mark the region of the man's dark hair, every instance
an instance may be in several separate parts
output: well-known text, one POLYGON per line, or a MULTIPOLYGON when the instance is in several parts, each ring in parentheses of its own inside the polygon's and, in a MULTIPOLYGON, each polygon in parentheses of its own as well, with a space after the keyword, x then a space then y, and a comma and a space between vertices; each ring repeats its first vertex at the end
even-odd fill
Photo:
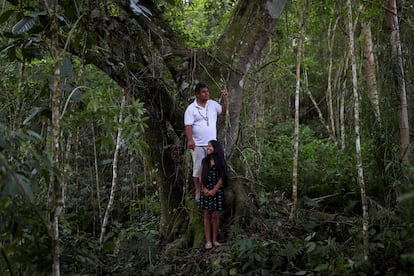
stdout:
POLYGON ((201 90, 203 88, 208 88, 208 86, 206 84, 202 83, 197 83, 195 87, 195 94, 198 94, 201 90))

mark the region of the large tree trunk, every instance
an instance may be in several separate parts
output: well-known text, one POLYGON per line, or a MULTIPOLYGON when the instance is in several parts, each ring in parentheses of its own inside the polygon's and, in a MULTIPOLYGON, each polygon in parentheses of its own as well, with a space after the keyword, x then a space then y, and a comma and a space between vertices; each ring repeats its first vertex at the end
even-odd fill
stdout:
POLYGON ((244 88, 247 80, 246 78, 250 69, 258 58, 262 50, 270 38, 279 19, 282 11, 286 3, 286 0, 279 0, 267 1, 263 0, 253 1, 239 1, 229 25, 226 29, 226 32, 218 42, 214 50, 215 60, 215 67, 222 75, 229 76, 228 83, 230 90, 229 119, 230 128, 226 129, 224 140, 226 152, 226 156, 230 156, 230 153, 235 142, 239 131, 239 122, 244 88))

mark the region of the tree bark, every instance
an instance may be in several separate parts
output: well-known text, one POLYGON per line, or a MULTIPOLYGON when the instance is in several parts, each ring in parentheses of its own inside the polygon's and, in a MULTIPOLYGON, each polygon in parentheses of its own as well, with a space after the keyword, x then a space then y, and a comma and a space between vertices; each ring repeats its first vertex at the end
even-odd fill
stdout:
POLYGON ((400 38, 398 17, 397 14, 397 5, 396 0, 386 0, 385 5, 386 9, 385 14, 386 19, 390 32, 392 51, 392 58, 396 84, 398 92, 398 102, 397 107, 399 131, 399 155, 403 163, 408 164, 410 161, 410 145, 409 126, 407 100, 404 68, 402 53, 402 48, 400 38))
POLYGON ((229 76, 227 81, 230 88, 229 118, 229 123, 230 127, 224 131, 225 134, 223 140, 226 153, 226 157, 229 157, 232 147, 236 140, 239 131, 240 115, 244 88, 246 84, 248 74, 255 61, 257 61, 262 50, 270 38, 279 19, 282 11, 286 3, 286 0, 261 1, 239 1, 229 25, 227 26, 226 31, 217 43, 213 53, 217 62, 216 65, 218 72, 225 76, 229 76))
POLYGON ((373 51, 373 45, 371 29, 371 23, 363 21, 361 24, 361 35, 363 39, 364 56, 366 60, 365 73, 365 77, 368 90, 370 97, 374 110, 375 118, 380 127, 381 125, 381 121, 379 99, 375 70, 375 57, 373 51))
POLYGON ((301 71, 301 63, 303 52, 303 44, 305 27, 309 5, 307 0, 306 5, 301 15, 300 22, 300 28, 298 36, 298 42, 296 60, 296 78, 295 101, 295 113, 294 140, 294 154, 293 158, 292 179, 292 206, 290 210, 289 220, 291 221, 295 218, 296 214, 297 205, 298 177, 298 170, 299 148, 299 134, 300 126, 299 122, 300 106, 300 93, 301 71))
MULTIPOLYGON (((96 189, 96 197, 98 209, 98 216, 99 220, 103 220, 102 214, 101 199, 100 195, 101 191, 100 186, 99 172, 98 157, 96 144, 97 143, 93 142, 93 148, 94 156, 93 154, 94 166, 94 170, 96 189)), ((95 127, 93 123, 92 122, 91 127, 92 137, 93 141, 96 141, 95 134, 95 127)))
POLYGON ((120 111, 118 120, 119 126, 118 126, 116 143, 115 147, 113 160, 112 165, 112 180, 110 196, 103 220, 101 230, 100 238, 99 241, 101 245, 103 243, 106 231, 106 228, 108 224, 110 213, 112 209, 113 203, 115 198, 115 194, 117 185, 118 177, 117 178, 118 172, 117 167, 118 163, 120 147, 121 146, 122 132, 122 126, 121 126, 123 119, 123 111, 125 104, 126 100, 124 95, 121 102, 120 111))
MULTIPOLYGON (((50 155, 52 167, 53 170, 59 167, 59 162, 60 140, 59 136, 60 132, 60 112, 61 92, 60 87, 61 77, 60 73, 61 53, 59 46, 58 29, 58 14, 59 10, 58 1, 54 0, 50 6, 46 4, 49 17, 51 21, 51 47, 54 64, 54 73, 51 105, 52 114, 50 146, 50 155)), ((62 187, 54 172, 50 172, 50 176, 49 211, 49 233, 51 240, 52 270, 52 275, 56 276, 60 276, 60 254, 59 221, 60 216, 63 209, 63 194, 62 187)))
POLYGON ((328 108, 328 113, 330 125, 330 130, 329 135, 333 142, 336 142, 336 133, 335 120, 333 104, 332 88, 332 84, 333 52, 333 48, 335 37, 335 32, 337 24, 338 18, 332 27, 332 22, 330 22, 328 30, 328 44, 329 58, 328 75, 328 79, 326 95, 328 108), (331 34, 332 31, 332 36, 331 34))
POLYGON ((352 70, 352 84, 354 103, 354 125, 355 135, 356 157, 357 162, 356 166, 357 170, 357 180, 360 187, 362 210, 362 217, 363 225, 362 229, 363 237, 363 246, 364 260, 367 261, 368 259, 369 247, 369 228, 368 206, 364 178, 364 174, 361 148, 360 135, 359 122, 360 124, 359 113, 359 95, 357 87, 357 67, 354 47, 354 33, 353 20, 351 0, 347 0, 348 16, 348 24, 350 51, 351 64, 352 70))

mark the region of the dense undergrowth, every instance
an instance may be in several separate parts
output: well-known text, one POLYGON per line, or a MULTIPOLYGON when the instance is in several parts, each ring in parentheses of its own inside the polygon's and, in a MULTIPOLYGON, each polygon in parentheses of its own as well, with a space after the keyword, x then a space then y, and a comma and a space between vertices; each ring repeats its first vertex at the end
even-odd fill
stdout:
MULTIPOLYGON (((409 275, 414 273, 414 224, 412 220, 412 193, 400 193, 397 200, 397 185, 384 189, 385 181, 378 183, 367 177, 367 183, 371 186, 369 196, 370 227, 369 232, 369 259, 364 262, 362 251, 362 229, 359 194, 352 168, 352 159, 349 154, 342 153, 332 144, 315 138, 310 128, 302 132, 304 144, 301 150, 300 196, 298 213, 294 221, 288 221, 291 203, 289 193, 290 159, 290 139, 286 133, 278 133, 273 140, 263 146, 269 150, 263 150, 262 182, 251 196, 253 216, 244 219, 244 225, 234 225, 231 217, 222 218, 219 241, 224 245, 207 251, 201 246, 197 248, 183 248, 173 243, 165 243, 158 232, 160 205, 154 188, 148 188, 145 196, 140 199, 116 202, 109 231, 105 241, 101 246, 98 241, 99 225, 95 220, 96 202, 88 200, 91 194, 89 183, 77 186, 76 199, 69 202, 61 223, 61 268, 63 273, 81 275, 307 275, 409 275)), ((4 194, 0 207, 1 252, 0 268, 7 275, 43 275, 50 270, 50 244, 45 227, 30 205, 15 192, 14 198, 4 194)), ((15 134, 2 136, 10 143, 31 138, 32 143, 21 144, 20 151, 24 148, 26 152, 34 152, 32 146, 36 145, 36 135, 15 134)), ((22 161, 21 167, 17 161, 15 168, 20 168, 21 178, 27 187, 31 177, 35 178, 40 176, 21 173, 32 171, 27 168, 28 164, 22 161)), ((33 155, 31 164, 40 169, 46 166, 41 155, 33 155)), ((367 175, 374 175, 374 166, 367 166, 367 175)), ((43 191, 37 188, 28 192, 36 194, 43 191)), ((408 169, 405 181, 411 177, 408 169)), ((41 193, 33 197, 41 199, 41 193)), ((409 183, 406 189, 410 191, 409 183)))
MULTIPOLYGON (((368 262, 363 261, 361 242, 361 225, 359 217, 347 217, 319 212, 317 208, 301 209, 297 220, 289 224, 285 202, 277 204, 270 198, 258 212, 256 220, 251 222, 244 230, 232 228, 229 222, 223 221, 220 238, 222 246, 207 251, 203 248, 176 248, 172 245, 161 244, 158 232, 157 217, 141 215, 140 220, 127 225, 125 222, 113 225, 112 236, 102 249, 90 233, 82 232, 75 233, 67 224, 63 229, 62 271, 79 275, 103 274, 122 275, 273 275, 407 275, 413 274, 414 256, 412 251, 413 245, 414 224, 397 220, 392 214, 381 214, 381 220, 371 222, 372 228, 370 232, 370 258, 368 262)), ((48 269, 48 244, 43 231, 32 221, 25 220, 27 230, 20 232, 19 243, 7 246, 7 252, 15 252, 7 255, 12 267, 22 275, 43 275, 48 269)), ((1 262, 4 272, 7 267, 3 258, 1 262)), ((15 225, 16 229, 22 226, 15 225)))

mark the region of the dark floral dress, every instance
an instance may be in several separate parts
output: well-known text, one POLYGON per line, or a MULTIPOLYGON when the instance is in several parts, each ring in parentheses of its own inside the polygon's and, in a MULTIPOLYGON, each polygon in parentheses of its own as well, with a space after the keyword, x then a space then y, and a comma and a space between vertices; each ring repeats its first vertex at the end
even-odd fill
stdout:
MULTIPOLYGON (((206 197, 202 191, 201 192, 200 196, 199 207, 210 211, 219 210, 223 210, 224 206, 224 189, 222 185, 213 197, 206 197)), ((212 190, 215 186, 218 180, 219 180, 219 176, 218 171, 215 165, 212 165, 209 171, 208 179, 207 183, 204 183, 208 190, 212 190)))

